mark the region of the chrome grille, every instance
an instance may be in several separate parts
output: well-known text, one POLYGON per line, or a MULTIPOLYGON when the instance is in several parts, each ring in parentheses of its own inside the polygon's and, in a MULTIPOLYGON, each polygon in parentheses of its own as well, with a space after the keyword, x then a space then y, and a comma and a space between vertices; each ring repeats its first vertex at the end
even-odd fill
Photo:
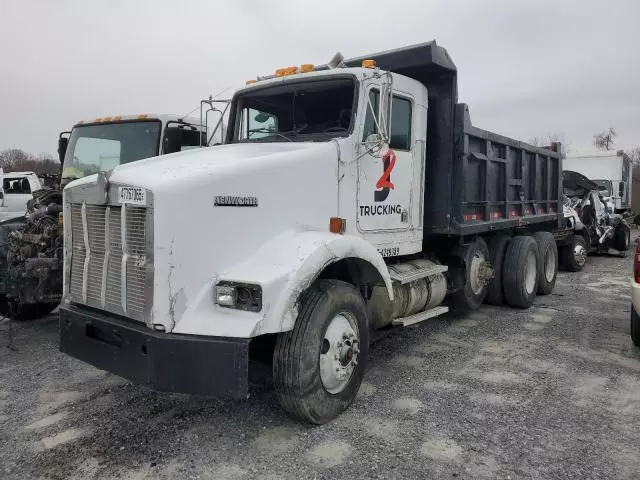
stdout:
POLYGON ((147 284, 146 233, 146 219, 147 211, 145 207, 71 204, 71 225, 72 243, 69 285, 69 293, 73 301, 127 316, 139 320, 144 320, 144 314, 147 284))

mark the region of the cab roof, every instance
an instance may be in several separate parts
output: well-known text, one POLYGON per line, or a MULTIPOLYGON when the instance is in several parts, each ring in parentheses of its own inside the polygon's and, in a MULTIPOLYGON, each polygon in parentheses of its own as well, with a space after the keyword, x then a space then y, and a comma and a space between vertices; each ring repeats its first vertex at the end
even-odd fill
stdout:
POLYGON ((147 114, 123 115, 100 117, 89 120, 82 120, 76 123, 73 128, 88 125, 118 123, 122 122, 139 121, 152 121, 156 120, 165 123, 171 121, 182 121, 191 124, 199 125, 200 121, 198 117, 173 114, 158 114, 151 113, 147 114))

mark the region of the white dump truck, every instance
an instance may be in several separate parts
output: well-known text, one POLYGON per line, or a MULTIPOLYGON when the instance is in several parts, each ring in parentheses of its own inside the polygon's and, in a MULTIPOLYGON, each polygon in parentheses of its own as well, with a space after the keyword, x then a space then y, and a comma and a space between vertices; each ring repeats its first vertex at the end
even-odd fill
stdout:
POLYGON ((630 210, 631 206, 632 182, 632 166, 630 157, 622 150, 615 151, 604 151, 568 154, 563 162, 563 169, 578 172, 597 184, 600 188, 603 196, 607 198, 607 202, 612 208, 614 213, 624 213, 630 210))
POLYGON ((64 191, 64 295, 60 318, 60 350, 97 367, 160 390, 244 398, 249 393, 249 366, 261 361, 271 366, 276 394, 286 411, 315 424, 335 419, 354 400, 364 375, 372 331, 412 325, 452 310, 460 314, 479 308, 484 301, 527 309, 538 295, 553 291, 559 258, 553 232, 561 226, 561 154, 526 144, 472 126, 467 106, 457 102, 457 71, 445 49, 431 42, 349 60, 336 56, 328 65, 289 67, 250 82, 232 98, 226 144, 214 149, 202 149, 115 167, 110 175, 98 174, 70 183, 64 191))

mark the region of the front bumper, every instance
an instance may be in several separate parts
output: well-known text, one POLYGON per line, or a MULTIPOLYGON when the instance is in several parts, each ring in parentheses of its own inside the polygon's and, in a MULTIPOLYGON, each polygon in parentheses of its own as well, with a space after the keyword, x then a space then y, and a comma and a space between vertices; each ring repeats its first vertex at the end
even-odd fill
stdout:
POLYGON ((156 332, 143 325, 133 323, 105 313, 74 306, 60 306, 60 351, 101 369, 135 382, 162 391, 208 395, 226 398, 247 398, 248 392, 249 339, 212 337, 156 332))

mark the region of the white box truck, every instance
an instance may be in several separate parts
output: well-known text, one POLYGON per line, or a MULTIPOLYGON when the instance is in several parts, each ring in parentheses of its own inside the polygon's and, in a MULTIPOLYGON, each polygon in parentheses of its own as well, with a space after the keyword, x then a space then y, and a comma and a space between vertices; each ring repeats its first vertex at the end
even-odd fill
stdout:
POLYGON ((631 207, 632 181, 632 166, 630 158, 622 149, 615 151, 604 151, 585 153, 568 154, 563 162, 563 169, 578 172, 597 184, 604 190, 603 196, 610 199, 609 204, 613 207, 614 213, 623 213, 629 211, 631 207))

